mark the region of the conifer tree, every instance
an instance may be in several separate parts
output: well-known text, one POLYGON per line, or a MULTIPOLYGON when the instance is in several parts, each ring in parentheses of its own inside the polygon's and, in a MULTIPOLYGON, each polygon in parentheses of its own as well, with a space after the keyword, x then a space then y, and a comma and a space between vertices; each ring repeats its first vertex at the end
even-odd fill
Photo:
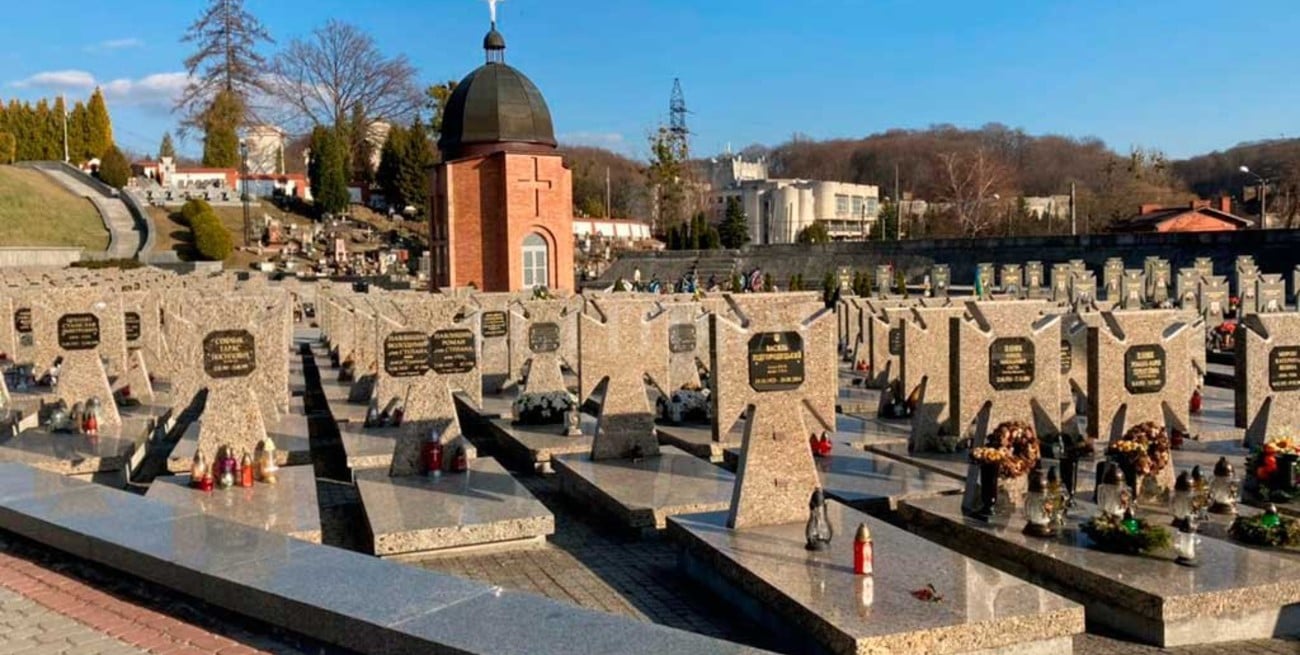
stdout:
POLYGON ((174 146, 170 132, 165 132, 161 141, 158 152, 158 159, 160 160, 165 157, 170 157, 174 159, 176 155, 174 146))
POLYGON ((340 213, 346 211, 350 200, 346 176, 346 155, 338 135, 335 130, 319 125, 312 131, 308 171, 314 202, 321 213, 340 213))
POLYGON ((223 91, 218 93, 212 104, 202 118, 204 133, 203 166, 215 168, 239 168, 240 164, 239 142, 237 131, 244 113, 243 103, 235 92, 223 91))
POLYGON ((125 156, 116 146, 110 146, 102 157, 97 176, 106 184, 119 189, 125 186, 131 177, 130 165, 125 156))
POLYGON ((87 115, 86 146, 88 154, 92 157, 103 157, 113 143, 111 123, 107 108, 101 90, 97 87, 92 94, 87 106, 87 115))

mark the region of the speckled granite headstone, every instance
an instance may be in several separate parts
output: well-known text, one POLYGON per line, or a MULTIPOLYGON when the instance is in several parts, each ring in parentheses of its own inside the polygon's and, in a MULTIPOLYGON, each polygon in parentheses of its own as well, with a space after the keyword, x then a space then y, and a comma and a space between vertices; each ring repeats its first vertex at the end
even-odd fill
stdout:
POLYGON ((1236 335, 1236 349, 1235 426, 1246 430, 1245 441, 1247 446, 1256 448, 1272 437, 1295 435, 1300 422, 1300 313, 1270 313, 1245 316, 1236 335))
POLYGON ((1121 291, 1120 308, 1127 310, 1136 310, 1143 308, 1145 289, 1145 277, 1142 271, 1137 269, 1127 269, 1121 279, 1121 291))
MULTIPOLYGON (((401 313, 392 300, 367 297, 356 302, 350 315, 352 323, 352 339, 351 366, 352 380, 348 397, 349 402, 363 403, 368 401, 374 393, 380 366, 381 350, 378 334, 381 316, 397 316, 401 313)), ((411 298, 412 300, 424 298, 422 294, 411 298)))
POLYGON ((259 334, 266 330, 258 325, 266 319, 266 311, 257 300, 226 298, 211 298, 201 306, 191 307, 184 317, 168 317, 168 325, 174 324, 178 337, 175 353, 198 380, 198 385, 209 390, 201 418, 196 449, 209 462, 214 461, 217 450, 225 444, 239 453, 253 453, 258 443, 267 434, 262 401, 258 397, 257 368, 276 364, 262 360, 257 341, 259 334))
POLYGON ((915 307, 907 309, 908 318, 902 322, 903 350, 901 361, 901 375, 902 385, 909 395, 915 393, 918 401, 912 417, 909 447, 914 452, 936 451, 938 445, 936 436, 956 434, 950 422, 949 396, 950 319, 964 315, 965 305, 954 306, 929 308, 915 307))
POLYGON ((468 298, 477 307, 479 320, 476 329, 481 351, 480 369, 485 387, 489 393, 498 393, 510 378, 510 305, 519 297, 516 293, 475 293, 468 298))
POLYGON ((529 300, 514 302, 510 322, 512 348, 510 352, 512 379, 516 382, 524 378, 525 363, 528 371, 522 392, 527 393, 564 392, 566 388, 561 367, 564 362, 562 350, 566 339, 566 330, 576 329, 575 315, 581 308, 569 300, 529 300))
POLYGON ((1259 272, 1258 266, 1251 255, 1239 255, 1234 262, 1234 271, 1233 290, 1239 297, 1243 296, 1245 291, 1252 287, 1255 278, 1259 272))
POLYGON ((1089 359, 1088 350, 1088 327, 1100 324, 1100 314, 1095 312, 1066 314, 1062 317, 1061 362, 1061 432, 1073 435, 1084 435, 1081 423, 1085 421, 1087 416, 1088 370, 1089 359))
POLYGON ((872 279, 875 298, 889 298, 892 294, 894 279, 893 267, 888 265, 877 265, 872 279))
MULTIPOLYGON (((665 302, 663 308, 665 315, 659 326, 667 330, 668 362, 664 393, 669 394, 686 386, 700 386, 698 358, 700 340, 708 341, 708 313, 701 304, 693 301, 665 302)), ((586 367, 586 356, 581 344, 582 336, 580 332, 580 350, 583 366, 586 367)))
MULTIPOLYGON (((482 381, 478 361, 479 350, 473 325, 478 319, 477 312, 460 297, 436 297, 401 303, 403 323, 380 319, 378 337, 382 352, 376 387, 376 398, 380 408, 392 408, 394 400, 402 402, 404 413, 403 425, 385 430, 396 437, 390 475, 396 477, 419 474, 421 468, 420 455, 421 444, 436 430, 443 445, 458 443, 466 448, 467 459, 472 451, 464 442, 452 394, 463 391, 477 406, 482 404, 482 381)), ((449 471, 454 464, 451 457, 444 457, 444 466, 449 471)))
POLYGON ((126 359, 125 334, 121 304, 109 289, 49 289, 41 300, 32 303, 32 315, 38 376, 58 358, 63 358, 58 388, 53 393, 71 407, 78 403, 84 404, 92 397, 99 399, 103 413, 99 422, 101 426, 120 426, 122 421, 113 400, 108 376, 109 366, 118 371, 126 359))
POLYGON ((1193 390, 1190 346, 1204 346, 1190 328, 1186 314, 1177 310, 1103 311, 1100 324, 1089 327, 1088 399, 1090 436, 1105 441, 1118 439, 1132 426, 1149 421, 1187 432, 1190 424, 1188 403, 1193 390))
POLYGON ((1040 300, 1048 298, 1049 294, 1044 266, 1041 261, 1031 261, 1026 263, 1025 268, 1025 289, 1024 298, 1032 300, 1040 300))
POLYGON ((1195 268, 1181 268, 1175 280, 1175 303, 1182 310, 1197 310, 1197 289, 1201 275, 1200 271, 1195 268))
POLYGON ((954 424, 960 435, 982 438, 1000 423, 1013 420, 1031 422, 1040 435, 1058 432, 1060 381, 1060 315, 1044 315, 1049 305, 1035 301, 1004 301, 1000 302, 967 302, 966 317, 951 318, 949 402, 954 424))
POLYGON ((1300 265, 1296 265, 1296 266, 1292 273, 1292 292, 1289 298, 1298 305, 1300 305, 1300 265))
POLYGON ((1230 301, 1227 280, 1222 276, 1203 276, 1198 285, 1198 307, 1207 324, 1213 326, 1217 326, 1222 323, 1224 317, 1230 306, 1230 301))
POLYGON ((1070 304, 1076 312, 1093 311, 1097 305, 1097 296, 1096 281, 1092 272, 1082 274, 1076 273, 1071 277, 1070 304))
POLYGON ((1280 274, 1260 274, 1256 281, 1256 304, 1258 313, 1273 313, 1285 311, 1285 285, 1280 274))
POLYGON ((808 443, 810 435, 834 429, 834 406, 837 392, 833 315, 814 294, 771 294, 728 295, 740 324, 718 314, 711 317, 713 340, 712 367, 717 378, 717 392, 714 396, 714 437, 726 433, 742 410, 746 415, 743 441, 727 525, 734 529, 806 521, 810 494, 820 483, 808 443))
POLYGON ((1240 300, 1238 311, 1239 316, 1259 311, 1258 290, 1257 284, 1260 274, 1256 269, 1244 268, 1239 271, 1238 287, 1242 289, 1239 296, 1240 300))
POLYGON ((931 267, 930 272, 930 282, 931 284, 930 295, 936 298, 948 298, 951 287, 951 272, 949 266, 945 264, 940 264, 931 267))
POLYGON ((1121 289, 1121 281, 1124 276, 1125 267, 1122 259, 1113 257, 1107 259, 1103 266, 1103 282, 1104 290, 1103 299, 1112 303, 1118 303, 1122 300, 1121 289))
POLYGON ((1144 262, 1147 285, 1147 299, 1152 303, 1158 305, 1169 299, 1169 287, 1171 279, 1171 266, 1168 261, 1157 257, 1151 257, 1144 262))
POLYGON ((901 311, 913 303, 900 299, 889 300, 870 300, 864 303, 863 318, 868 355, 867 360, 869 367, 866 384, 870 388, 882 389, 898 378, 902 348, 901 322, 905 317, 905 312, 901 311))
POLYGON ((1065 304, 1069 302, 1070 279, 1072 272, 1070 265, 1065 263, 1058 263, 1052 265, 1051 274, 1051 283, 1052 287, 1051 300, 1056 303, 1061 304, 1065 304))
POLYGON ((1023 272, 1021 268, 1018 264, 1004 264, 1001 268, 999 276, 999 286, 1003 293, 1019 298, 1023 296, 1025 286, 1023 272))
POLYGON ((1213 259, 1209 257, 1195 257, 1192 267, 1198 270, 1202 276, 1207 276, 1214 275, 1214 270, 1213 259))
MULTIPOLYGON (((640 458, 659 455, 659 449, 654 427, 654 412, 647 399, 646 376, 670 394, 674 389, 664 388, 667 378, 670 323, 657 302, 649 298, 614 299, 608 296, 588 301, 588 311, 579 319, 580 377, 580 393, 583 398, 591 397, 594 390, 603 384, 604 391, 597 416, 596 432, 592 443, 591 460, 640 458), (628 358, 630 348, 636 348, 636 357, 628 358)), ((695 343, 689 343, 692 354, 695 343)))

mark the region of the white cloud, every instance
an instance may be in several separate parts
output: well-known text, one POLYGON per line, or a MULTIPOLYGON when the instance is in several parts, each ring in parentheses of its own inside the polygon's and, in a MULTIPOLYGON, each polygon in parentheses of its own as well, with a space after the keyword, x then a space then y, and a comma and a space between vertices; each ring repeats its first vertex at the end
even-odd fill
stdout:
POLYGON ((144 47, 144 42, 140 39, 132 37, 128 38, 111 39, 83 47, 88 52, 111 51, 132 48, 144 47))
POLYGON ((129 105, 163 107, 170 108, 189 82, 189 78, 186 72, 171 72, 152 74, 135 80, 126 78, 112 80, 101 85, 107 100, 129 105))
POLYGON ((93 88, 96 84, 94 76, 89 72, 77 70, 62 70, 60 71, 50 71, 37 73, 25 79, 13 82, 12 86, 20 88, 35 88, 61 90, 87 90, 93 88))
POLYGON ((558 135, 558 140, 563 144, 572 145, 593 146, 618 151, 624 149, 627 142, 621 133, 611 132, 602 132, 580 131, 558 135))

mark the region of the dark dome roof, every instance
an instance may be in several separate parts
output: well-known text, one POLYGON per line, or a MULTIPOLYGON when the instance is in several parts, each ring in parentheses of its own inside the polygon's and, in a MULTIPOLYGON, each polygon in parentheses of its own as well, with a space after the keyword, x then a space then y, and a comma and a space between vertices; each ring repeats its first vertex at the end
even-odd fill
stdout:
POLYGON ((484 38, 483 46, 485 50, 504 50, 506 47, 504 36, 493 26, 484 38))
MULTIPOLYGON (((460 157, 467 146, 509 143, 553 147, 557 145, 550 113, 541 92, 524 74, 504 63, 493 61, 472 72, 459 83, 448 102, 443 118, 442 131, 438 145, 446 160, 460 157)), ((484 42, 493 39, 490 32, 484 42)))

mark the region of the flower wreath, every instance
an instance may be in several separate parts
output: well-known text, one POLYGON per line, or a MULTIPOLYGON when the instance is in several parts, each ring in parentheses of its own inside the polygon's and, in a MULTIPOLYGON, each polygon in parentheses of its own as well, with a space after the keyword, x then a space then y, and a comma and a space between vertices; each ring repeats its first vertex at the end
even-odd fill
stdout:
POLYGON ((1292 471, 1279 468, 1278 458, 1287 458, 1294 459, 1300 455, 1300 442, 1287 437, 1279 437, 1270 440, 1252 450, 1246 459, 1246 469, 1250 483, 1249 487, 1263 499, 1281 502, 1290 502, 1296 494, 1295 481, 1291 479, 1292 471))
POLYGON ((999 425, 985 438, 985 446, 972 449, 971 460, 980 464, 998 463, 999 469, 999 477, 1011 479, 1018 478, 1025 475, 1038 464, 1041 452, 1038 438, 1033 427, 1025 422, 1017 421, 1009 421, 999 425))
POLYGON ((1107 449, 1106 454, 1121 464, 1131 466, 1138 475, 1154 475, 1162 471, 1171 463, 1171 441, 1166 429, 1153 422, 1145 422, 1129 429, 1122 438, 1110 444, 1107 449))

